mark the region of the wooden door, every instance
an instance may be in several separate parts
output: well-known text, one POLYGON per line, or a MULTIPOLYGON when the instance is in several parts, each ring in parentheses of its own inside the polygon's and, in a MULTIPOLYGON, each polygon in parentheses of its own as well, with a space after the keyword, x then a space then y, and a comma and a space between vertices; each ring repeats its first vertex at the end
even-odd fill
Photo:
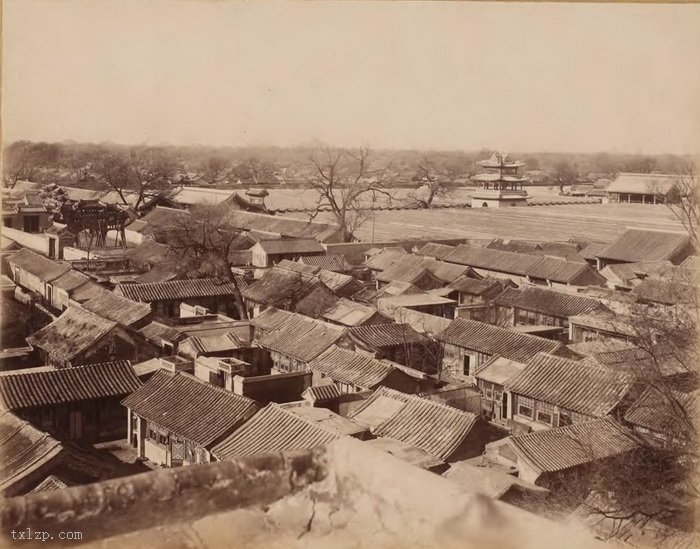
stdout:
POLYGON ((82 427, 83 429, 82 415, 81 411, 71 411, 69 418, 69 438, 73 439, 77 439, 82 437, 82 427))

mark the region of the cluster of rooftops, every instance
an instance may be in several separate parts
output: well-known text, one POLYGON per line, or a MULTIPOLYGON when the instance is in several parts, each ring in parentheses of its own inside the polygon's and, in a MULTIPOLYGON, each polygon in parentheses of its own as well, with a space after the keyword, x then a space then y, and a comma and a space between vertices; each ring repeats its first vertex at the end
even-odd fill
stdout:
POLYGON ((171 217, 159 207, 127 229, 145 237, 127 254, 154 279, 103 279, 67 260, 55 260, 26 248, 3 246, 3 300, 42 312, 41 326, 24 335, 23 351, 3 349, 0 394, 3 451, 19 456, 0 478, 2 492, 9 495, 76 484, 74 440, 120 438, 151 468, 240 459, 245 456, 311 448, 348 436, 459 483, 481 471, 500 487, 497 498, 522 490, 537 494, 550 489, 552 476, 637 452, 652 439, 666 443, 690 438, 683 426, 661 421, 663 412, 649 412, 649 402, 660 402, 640 380, 662 357, 661 378, 674 386, 673 393, 695 411, 692 376, 670 350, 652 357, 640 344, 634 315, 662 316, 668 310, 688 311, 694 307, 697 261, 687 235, 630 228, 612 242, 548 241, 419 242, 398 246, 364 246, 360 252, 327 253, 326 228, 310 226, 295 238, 280 236, 300 229, 294 220, 277 219, 272 239, 270 221, 247 211, 245 236, 251 250, 225 279, 162 275, 160 262, 171 254, 161 231, 171 217))

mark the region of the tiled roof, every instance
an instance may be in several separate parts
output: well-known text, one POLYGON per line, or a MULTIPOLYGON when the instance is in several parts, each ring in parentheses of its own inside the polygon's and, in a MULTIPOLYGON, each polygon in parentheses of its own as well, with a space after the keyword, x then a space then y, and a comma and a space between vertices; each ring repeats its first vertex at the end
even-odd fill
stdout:
POLYGON ((269 240, 260 240, 258 243, 263 250, 268 254, 310 253, 325 253, 325 249, 315 239, 271 239, 269 240))
POLYGON ((377 271, 382 271, 388 268, 408 253, 404 249, 399 247, 397 248, 385 249, 369 257, 364 263, 369 269, 377 271))
POLYGON ((692 425, 696 425, 700 409, 697 392, 688 394, 675 391, 667 391, 649 386, 627 411, 624 417, 625 421, 633 425, 671 436, 680 437, 691 435, 690 429, 692 425))
POLYGON ((27 338, 28 342, 34 347, 38 347, 47 351, 52 358, 61 361, 69 360, 95 343, 117 326, 117 323, 103 318, 79 307, 68 307, 60 317, 27 338))
POLYGON ((160 263, 168 257, 170 250, 169 246, 165 244, 161 244, 150 240, 147 240, 135 247, 127 250, 125 255, 127 256, 130 262, 136 265, 156 265, 160 263))
MULTIPOLYGON (((275 267, 282 268, 296 272, 303 273, 311 275, 316 274, 320 271, 320 268, 310 265, 300 261, 292 261, 287 259, 283 259, 276 264, 275 267)), ((313 257, 323 257, 321 256, 310 256, 313 257)))
POLYGON ((88 276, 76 270, 70 270, 52 282, 52 286, 62 289, 70 293, 73 290, 92 280, 88 276))
POLYGON ((462 411, 442 403, 412 395, 408 395, 385 387, 380 387, 363 403, 348 416, 361 425, 368 426, 373 434, 393 439, 415 446, 444 461, 448 459, 462 443, 478 420, 477 416, 471 413, 462 411))
MULTIPOLYGON (((360 325, 366 322, 379 313, 375 308, 343 298, 340 299, 322 315, 324 319, 335 322, 342 325, 352 327, 360 325)), ((386 319, 387 324, 391 319, 386 319)))
POLYGON ((312 360, 332 345, 345 334, 346 329, 323 322, 311 319, 301 315, 296 314, 276 329, 265 334, 257 341, 259 346, 275 351, 303 362, 308 362, 312 360))
POLYGON ((0 397, 3 408, 12 410, 115 396, 124 396, 134 391, 141 385, 129 361, 118 361, 96 364, 92 364, 46 371, 34 372, 32 368, 18 371, 10 375, 0 376, 0 397))
POLYGON ((178 277, 178 275, 173 269, 163 266, 155 266, 133 280, 134 282, 139 284, 170 281, 178 277))
POLYGON ((462 244, 456 247, 454 251, 445 257, 445 261, 500 272, 525 276, 530 269, 543 258, 539 256, 470 246, 462 244))
POLYGON ((607 188, 608 193, 643 194, 667 195, 673 187, 677 185, 678 178, 675 175, 639 173, 619 173, 615 180, 610 183, 607 188))
POLYGON ((372 389, 379 385, 391 374, 397 369, 386 361, 378 360, 368 356, 340 348, 334 345, 308 364, 309 368, 327 375, 336 382, 348 383, 364 389, 372 389))
POLYGON ((631 291, 642 301, 670 305, 680 304, 697 305, 697 289, 690 285, 672 281, 665 280, 645 279, 631 291))
POLYGON ((23 249, 7 257, 10 264, 18 266, 25 271, 32 274, 44 282, 51 282, 72 269, 69 264, 54 261, 32 251, 27 249, 23 249))
POLYGON ((633 318, 620 314, 616 314, 594 311, 586 314, 571 316, 569 319, 570 323, 621 335, 634 338, 638 335, 633 318))
POLYGON ((50 462, 61 454, 63 450, 62 445, 48 434, 40 431, 27 422, 20 419, 10 412, 4 410, 0 415, 0 455, 2 455, 2 467, 0 467, 0 493, 4 493, 7 489, 50 462))
POLYGON ((307 387, 302 393, 302 398, 308 398, 316 402, 329 402, 338 399, 341 395, 339 386, 334 383, 328 383, 330 384, 307 387))
POLYGON ((341 273, 353 270, 354 266, 348 262, 344 255, 336 254, 327 254, 329 255, 315 256, 307 256, 300 258, 300 262, 306 265, 317 267, 321 269, 341 273))
POLYGON ((497 294, 501 292, 505 289, 503 282, 499 281, 498 279, 492 278, 477 279, 464 275, 450 283, 448 287, 461 293, 472 295, 497 294))
POLYGON ((500 355, 510 360, 523 363, 527 361, 539 352, 555 352, 563 345, 559 342, 526 334, 472 320, 456 318, 443 333, 438 336, 439 340, 464 348, 490 355, 500 355))
POLYGON ((140 233, 150 233, 156 230, 173 228, 178 226, 178 222, 182 219, 189 218, 190 213, 185 210, 157 206, 141 218, 134 221, 125 228, 130 231, 134 231, 140 233))
POLYGON ((419 343, 427 344, 430 340, 416 331, 410 325, 403 323, 394 323, 390 324, 382 324, 363 326, 351 328, 348 333, 351 338, 362 345, 372 349, 378 349, 400 345, 419 343))
POLYGON ((522 253, 534 253, 542 249, 537 242, 522 240, 511 240, 495 239, 485 247, 489 249, 522 253))
POLYGON ((212 448, 213 455, 220 460, 232 460, 245 456, 292 450, 306 449, 327 444, 340 437, 335 432, 275 404, 271 403, 259 411, 246 423, 227 438, 212 448))
POLYGON ((245 346, 236 336, 232 331, 226 334, 206 336, 190 336, 179 343, 180 354, 186 354, 186 349, 190 346, 195 356, 206 353, 210 353, 226 351, 231 351, 239 349, 245 346))
POLYGON ((428 242, 415 253, 419 255, 433 257, 437 259, 443 259, 450 253, 455 249, 455 247, 443 244, 428 242))
POLYGON ((409 325, 418 332, 424 334, 434 336, 444 331, 451 324, 452 320, 446 318, 428 314, 402 307, 398 307, 394 312, 394 320, 398 323, 405 323, 409 325))
POLYGON ((600 253, 608 244, 607 243, 593 242, 589 243, 580 250, 579 253, 584 259, 589 260, 595 260, 600 253))
POLYGON ((315 318, 321 315, 338 300, 337 296, 316 277, 282 268, 272 268, 242 292, 244 298, 253 302, 281 308, 291 308, 294 312, 298 312, 315 318))
POLYGON ((590 266, 579 261, 568 261, 564 259, 526 253, 513 252, 459 245, 452 253, 445 257, 446 261, 497 272, 550 280, 554 282, 567 283, 592 284, 603 279, 590 266))
POLYGON ((60 490, 74 485, 74 483, 58 477, 54 475, 49 475, 38 485, 29 493, 36 493, 49 491, 60 490))
POLYGON ((120 284, 114 291, 133 301, 150 302, 165 300, 188 299, 186 298, 228 296, 235 295, 237 288, 234 283, 214 278, 200 279, 174 280, 157 283, 135 284, 120 284))
POLYGON ((154 321, 147 324, 138 331, 144 339, 159 346, 160 346, 163 341, 171 342, 178 336, 179 332, 170 326, 158 321, 154 321))
POLYGON ((688 247, 690 241, 687 234, 682 233, 637 229, 628 229, 619 237, 603 249, 597 256, 606 259, 629 262, 673 260, 684 248, 688 247))
POLYGON ((518 289, 509 289, 495 300, 497 305, 517 308, 565 318, 575 315, 587 313, 601 306, 599 300, 569 293, 529 286, 525 286, 518 289))
POLYGON ((148 304, 137 302, 118 295, 110 291, 105 291, 98 296, 91 299, 82 304, 83 308, 104 318, 118 323, 127 327, 132 325, 142 320, 151 313, 151 309, 148 304))
POLYGON ((603 418, 590 421, 578 423, 569 426, 539 431, 520 436, 509 437, 508 442, 515 452, 543 472, 556 472, 619 455, 634 450, 638 447, 634 435, 610 418, 603 418))
POLYGON ((121 403, 140 416, 175 434, 183 437, 199 445, 206 447, 225 437, 251 417, 258 408, 253 400, 212 385, 183 372, 173 373, 159 369, 146 383, 124 400, 121 403))
POLYGON ((79 303, 83 303, 104 293, 110 291, 97 283, 89 280, 88 282, 74 289, 70 294, 71 299, 79 303))
POLYGON ((367 432, 366 428, 357 424, 350 420, 324 407, 311 406, 305 405, 296 405, 294 402, 283 406, 289 411, 324 428, 341 436, 355 436, 367 432))
POLYGON ((295 238, 313 238, 320 242, 332 241, 338 236, 338 226, 301 219, 236 210, 231 212, 231 217, 226 221, 231 227, 248 232, 256 232, 295 238))
POLYGON ((587 361, 575 361, 554 356, 544 353, 539 353, 527 363, 526 368, 517 376, 508 381, 506 388, 512 392, 583 414, 600 418, 611 412, 622 400, 632 387, 633 378, 626 374, 592 364, 587 361))
POLYGON ((593 284, 605 280, 591 266, 584 262, 569 261, 564 259, 545 256, 527 271, 527 276, 566 284, 570 283, 582 285, 593 284))
POLYGON ((249 322, 256 328, 263 330, 273 330, 279 327, 286 321, 294 317, 294 313, 273 307, 269 307, 249 322))
POLYGON ((341 292, 348 284, 356 283, 357 287, 361 287, 358 281, 355 280, 352 276, 345 274, 324 269, 319 271, 317 274, 319 280, 334 292, 341 292))
POLYGON ((505 385, 511 379, 524 370, 525 364, 509 360, 498 355, 495 355, 486 362, 481 365, 475 372, 474 376, 478 379, 499 385, 505 385))
POLYGON ((422 277, 426 271, 435 278, 446 283, 452 282, 464 274, 469 271, 469 267, 458 265, 437 260, 431 257, 415 255, 410 255, 400 256, 398 260, 376 275, 376 279, 380 281, 387 282, 395 281, 412 283, 422 277))

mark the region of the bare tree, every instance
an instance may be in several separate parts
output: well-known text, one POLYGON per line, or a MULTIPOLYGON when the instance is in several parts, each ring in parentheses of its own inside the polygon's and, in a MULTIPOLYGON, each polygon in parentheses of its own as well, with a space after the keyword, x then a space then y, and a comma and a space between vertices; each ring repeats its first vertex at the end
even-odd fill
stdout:
POLYGON ((203 205, 192 208, 189 213, 176 218, 168 234, 167 242, 176 263, 174 267, 181 272, 198 276, 219 278, 232 283, 235 288, 234 297, 236 308, 241 319, 248 319, 248 314, 234 276, 232 268, 234 266, 231 258, 241 240, 241 228, 234 228, 231 216, 235 214, 224 205, 203 205))
POLYGON ((416 169, 418 180, 422 185, 417 189, 413 191, 409 194, 409 199, 417 208, 427 209, 431 208, 435 198, 447 195, 448 189, 444 181, 439 177, 437 168, 434 163, 428 157, 423 157, 417 165, 416 169))
POLYGON ((356 151, 329 148, 311 153, 308 158, 313 168, 313 173, 308 184, 318 197, 310 220, 314 219, 322 210, 330 210, 341 231, 344 243, 352 241, 356 230, 369 218, 369 209, 363 204, 363 200, 381 194, 391 200, 392 195, 386 188, 387 167, 376 169, 371 166, 371 150, 365 146, 356 151))
POLYGON ((12 144, 6 148, 3 157, 3 178, 5 186, 11 189, 21 180, 31 180, 36 171, 37 166, 33 152, 34 145, 27 141, 19 141, 12 144))
POLYGON ((102 181, 118 194, 124 205, 128 206, 132 214, 136 214, 145 201, 160 194, 168 187, 176 167, 174 159, 163 150, 156 148, 133 148, 125 154, 121 151, 100 151, 99 158, 95 164, 95 170, 102 181))
POLYGON ((555 184, 558 185, 560 192, 563 192, 564 186, 571 185, 575 183, 578 175, 575 167, 565 160, 561 160, 555 164, 552 175, 552 179, 555 184))
POLYGON ((700 249, 699 233, 700 227, 700 189, 695 171, 695 167, 691 161, 680 161, 677 167, 675 177, 675 186, 669 194, 666 203, 677 219, 682 223, 683 227, 690 237, 696 251, 700 249))

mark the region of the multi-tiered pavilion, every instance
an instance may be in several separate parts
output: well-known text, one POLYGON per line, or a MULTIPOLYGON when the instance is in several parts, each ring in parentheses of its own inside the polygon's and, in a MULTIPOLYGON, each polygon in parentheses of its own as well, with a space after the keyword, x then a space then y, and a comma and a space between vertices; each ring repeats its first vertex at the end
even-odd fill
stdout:
POLYGON ((507 154, 494 153, 488 160, 477 162, 486 171, 471 178, 478 183, 478 190, 472 194, 472 207, 526 206, 528 193, 523 189, 524 183, 528 182, 529 178, 518 174, 518 170, 526 164, 522 162, 511 160, 507 154))

